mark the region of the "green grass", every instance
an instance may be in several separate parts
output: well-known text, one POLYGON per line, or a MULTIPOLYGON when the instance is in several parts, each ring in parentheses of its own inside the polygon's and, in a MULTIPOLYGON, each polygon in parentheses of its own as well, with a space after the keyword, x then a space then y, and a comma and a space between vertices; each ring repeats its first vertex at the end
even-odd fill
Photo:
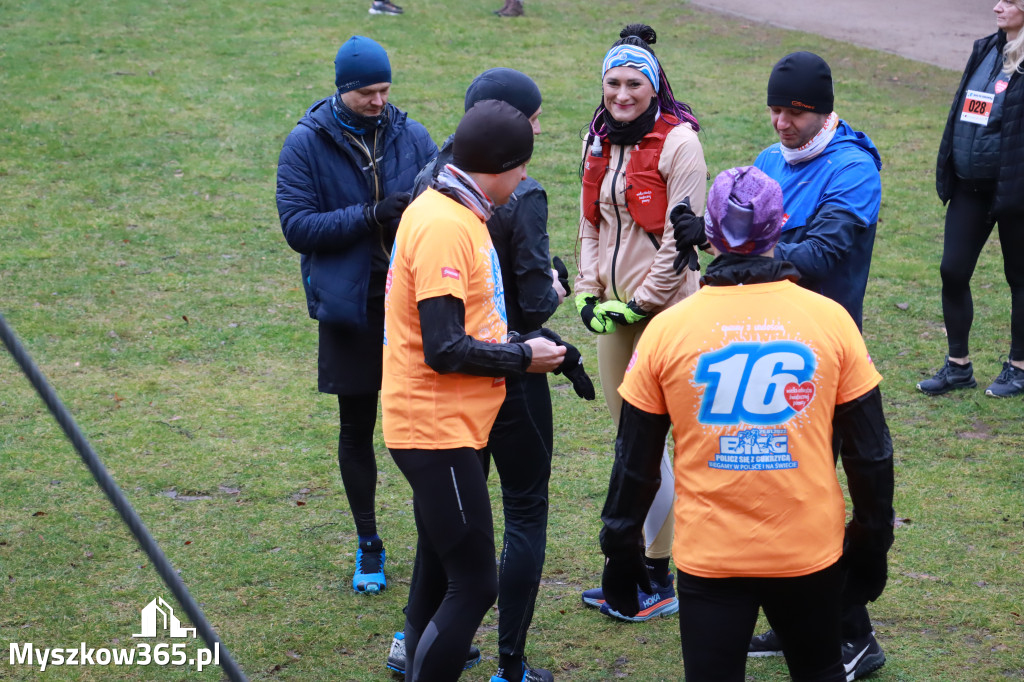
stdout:
MULTIPOLYGON (((870 610, 889 660, 877 680, 1024 680, 1024 573, 1024 453, 1020 401, 986 400, 979 390, 931 400, 916 393, 913 384, 939 367, 944 351, 938 275, 943 213, 933 189, 934 155, 958 74, 812 36, 729 20, 674 4, 532 0, 523 19, 497 20, 480 0, 409 1, 405 17, 369 17, 365 2, 343 3, 27 0, 0 1, 0 311, 16 329, 251 679, 272 680, 388 680, 383 661, 407 594, 415 538, 407 484, 380 444, 379 526, 388 542, 391 590, 375 599, 350 593, 355 534, 335 462, 336 404, 315 390, 315 324, 306 317, 296 255, 283 242, 274 205, 275 162, 283 139, 308 105, 332 90, 334 51, 353 32, 373 36, 389 49, 394 69, 393 100, 443 141, 459 119, 464 88, 484 68, 508 64, 535 76, 545 96, 533 173, 549 191, 551 248, 571 263, 577 223, 579 134, 597 103, 600 59, 623 24, 642 18, 659 30, 657 49, 677 94, 695 107, 710 172, 748 163, 772 140, 762 95, 771 64, 788 51, 806 48, 824 55, 834 69, 839 114, 872 136, 883 156, 883 206, 865 312, 865 335, 880 372, 896 453, 898 527, 887 592, 870 610)), ((50 646, 124 646, 139 626, 138 610, 156 596, 171 597, 12 361, 1 355, 0 380, 0 640, 50 646)), ((681 678, 677 627, 672 618, 637 627, 612 622, 580 607, 578 592, 598 582, 602 563, 596 543, 614 433, 602 402, 584 403, 555 377, 556 440, 548 556, 528 653, 561 680, 681 678)), ((996 375, 1009 343, 1009 299, 994 238, 975 274, 976 313, 973 356, 981 385, 996 375)), ((54 667, 44 675, 59 680, 218 680, 219 672, 150 667, 54 667)), ((593 341, 565 305, 551 323, 596 366, 593 341)), ((496 667, 496 613, 491 612, 476 637, 486 660, 465 679, 487 679, 496 667)), ((781 660, 758 660, 748 666, 750 679, 787 679, 781 660)), ((35 680, 43 674, 10 664, 3 654, 0 679, 35 680)))

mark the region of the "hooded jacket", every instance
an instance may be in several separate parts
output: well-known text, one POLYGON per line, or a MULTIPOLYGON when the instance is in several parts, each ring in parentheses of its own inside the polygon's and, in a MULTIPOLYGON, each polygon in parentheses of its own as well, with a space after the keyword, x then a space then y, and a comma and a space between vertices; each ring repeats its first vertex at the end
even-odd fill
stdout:
POLYGON ((279 158, 276 199, 283 233, 289 246, 301 254, 300 262, 309 315, 320 322, 356 328, 365 327, 367 298, 383 295, 388 258, 396 224, 381 227, 366 219, 364 208, 395 192, 411 192, 416 174, 438 151, 425 128, 389 103, 386 108, 386 122, 363 138, 368 145, 376 144, 375 161, 370 158, 344 130, 333 114, 330 97, 314 103, 287 137, 279 158))
MULTIPOLYGON (((1024 74, 1018 72, 1011 74, 1006 91, 1003 95, 1003 114, 1000 138, 999 165, 992 211, 996 218, 1024 215, 1024 74)), ((938 154, 936 173, 936 187, 938 195, 944 205, 951 198, 957 178, 953 168, 954 124, 959 113, 967 83, 974 71, 993 47, 1004 48, 1007 38, 1003 31, 999 31, 975 42, 948 115, 938 154)))
POLYGON ((783 157, 781 143, 776 143, 760 153, 754 165, 779 182, 783 193, 783 227, 774 257, 794 263, 800 273, 800 285, 843 304, 860 329, 862 325, 863 304, 881 201, 880 156, 874 144, 864 133, 854 130, 841 119, 833 139, 817 157, 792 166, 783 157))

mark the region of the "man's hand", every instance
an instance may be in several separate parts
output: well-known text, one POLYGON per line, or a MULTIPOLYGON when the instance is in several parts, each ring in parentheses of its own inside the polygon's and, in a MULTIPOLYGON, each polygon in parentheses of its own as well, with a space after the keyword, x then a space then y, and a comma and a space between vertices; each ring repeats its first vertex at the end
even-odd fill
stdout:
POLYGON ((599 302, 597 297, 591 294, 582 294, 577 294, 575 301, 577 309, 585 326, 593 333, 602 334, 612 333, 615 329, 615 323, 604 311, 599 309, 599 302))
POLYGON ((670 220, 673 225, 673 234, 678 252, 673 263, 673 267, 676 273, 682 273, 684 265, 691 270, 699 271, 700 267, 698 257, 693 247, 702 248, 707 242, 703 217, 696 216, 691 209, 689 202, 689 195, 678 204, 670 211, 670 220))
POLYGON ((638 588, 648 593, 654 592, 644 558, 643 550, 638 546, 635 552, 607 557, 602 577, 602 589, 609 608, 624 616, 633 617, 640 611, 638 588))
POLYGON ((613 300, 598 304, 597 308, 601 311, 616 324, 625 326, 633 324, 648 318, 651 314, 643 310, 632 300, 627 304, 617 300, 613 300))
POLYGON ((526 371, 530 373, 545 373, 550 372, 559 367, 565 359, 566 348, 555 343, 545 338, 532 338, 523 342, 530 347, 532 352, 532 359, 526 371))
POLYGON ((373 220, 380 226, 386 225, 400 217, 412 199, 411 193, 405 192, 397 192, 387 196, 379 202, 373 205, 371 212, 373 220))

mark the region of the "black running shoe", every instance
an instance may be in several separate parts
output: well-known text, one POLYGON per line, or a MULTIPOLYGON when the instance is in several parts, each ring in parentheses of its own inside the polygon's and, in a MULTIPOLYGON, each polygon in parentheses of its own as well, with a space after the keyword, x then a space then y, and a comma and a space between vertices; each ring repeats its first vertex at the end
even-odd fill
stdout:
POLYGON ((931 379, 923 380, 917 384, 917 388, 926 394, 933 396, 941 395, 956 389, 973 388, 978 384, 973 376, 972 364, 960 365, 951 363, 947 357, 944 365, 931 379))
POLYGON ((882 667, 885 663, 885 655, 872 632, 864 638, 849 642, 844 642, 842 646, 842 656, 847 682, 863 678, 882 667))
POLYGON ((778 637, 772 629, 768 629, 765 633, 753 636, 748 646, 748 657, 759 657, 782 656, 783 654, 781 643, 778 637))
POLYGON ((1017 368, 1009 362, 1004 362, 1002 371, 992 384, 986 389, 986 395, 994 397, 1012 397, 1024 395, 1024 370, 1017 368))

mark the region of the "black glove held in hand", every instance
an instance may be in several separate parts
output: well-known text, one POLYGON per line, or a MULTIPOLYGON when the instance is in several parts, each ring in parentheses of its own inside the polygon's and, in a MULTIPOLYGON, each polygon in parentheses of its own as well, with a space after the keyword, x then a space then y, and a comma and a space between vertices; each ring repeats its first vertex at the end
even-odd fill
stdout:
POLYGON ((552 266, 558 275, 558 280, 565 292, 565 298, 569 298, 571 294, 571 289, 569 283, 569 274, 564 262, 557 256, 552 257, 552 266))
POLYGON ((653 591, 642 548, 638 546, 635 552, 607 557, 602 577, 602 587, 604 596, 609 608, 627 617, 634 617, 640 610, 638 588, 648 593, 653 591))
POLYGON ((688 196, 673 208, 670 214, 676 246, 678 252, 673 263, 673 267, 676 273, 682 272, 684 264, 691 270, 698 272, 700 268, 697 255, 693 247, 701 247, 707 243, 704 227, 704 219, 695 215, 691 210, 688 196))
POLYGON ((586 400, 594 400, 596 396, 592 381, 585 371, 581 354, 576 347, 565 341, 554 331, 546 328, 542 328, 536 331, 520 336, 515 340, 522 342, 532 338, 542 337, 550 340, 560 346, 566 348, 565 356, 562 364, 552 372, 555 374, 562 374, 570 380, 577 395, 586 400))
POLYGON ((401 217, 402 214, 412 199, 411 193, 405 192, 398 192, 389 195, 373 206, 370 212, 373 219, 378 225, 385 225, 401 217))
MULTIPOLYGON (((844 584, 842 594, 843 604, 862 605, 875 600, 881 595, 887 582, 887 551, 879 546, 872 546, 866 542, 850 539, 859 535, 847 525, 842 562, 844 584)), ((891 544, 891 538, 884 544, 891 544)))

